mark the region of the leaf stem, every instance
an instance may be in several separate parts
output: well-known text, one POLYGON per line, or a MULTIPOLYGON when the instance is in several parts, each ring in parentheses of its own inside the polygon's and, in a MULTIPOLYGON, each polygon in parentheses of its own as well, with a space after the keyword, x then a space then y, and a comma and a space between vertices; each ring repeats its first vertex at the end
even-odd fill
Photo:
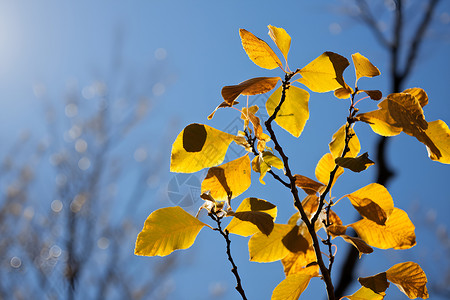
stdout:
POLYGON ((221 226, 221 221, 222 217, 218 216, 217 215, 213 209, 208 215, 217 223, 217 228, 213 229, 217 231, 222 235, 226 242, 226 252, 229 260, 232 266, 231 272, 234 274, 236 281, 237 284, 235 288, 239 293, 241 296, 243 300, 247 300, 244 290, 241 283, 241 279, 238 272, 236 264, 235 264, 231 254, 231 241, 229 237, 229 233, 227 229, 223 230, 221 226))

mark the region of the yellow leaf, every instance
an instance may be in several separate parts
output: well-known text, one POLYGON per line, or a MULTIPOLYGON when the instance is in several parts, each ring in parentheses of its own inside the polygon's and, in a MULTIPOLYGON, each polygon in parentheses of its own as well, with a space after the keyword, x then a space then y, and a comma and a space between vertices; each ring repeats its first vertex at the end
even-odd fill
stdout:
POLYGON ((249 57, 254 63, 260 67, 267 69, 274 69, 278 67, 282 68, 282 64, 280 60, 274 52, 266 42, 260 39, 248 31, 244 29, 239 29, 242 44, 245 51, 249 57))
MULTIPOLYGON (((300 136, 309 117, 309 110, 308 106, 309 96, 309 92, 294 86, 290 86, 285 92, 285 100, 277 114, 275 121, 278 125, 296 137, 300 136)), ((268 99, 266 103, 266 109, 270 117, 273 114, 280 101, 282 93, 282 87, 279 87, 268 99)))
POLYGON ((346 242, 352 244, 359 252, 359 256, 361 259, 362 254, 369 254, 373 252, 373 249, 368 245, 361 239, 357 237, 354 237, 346 235, 340 235, 346 242))
POLYGON ((395 265, 386 271, 387 279, 393 283, 404 293, 411 299, 419 298, 426 299, 429 297, 426 285, 427 281, 427 277, 419 265, 413 262, 407 262, 401 263, 395 265))
POLYGON ((294 175, 295 179, 295 183, 297 187, 299 187, 305 191, 308 195, 315 195, 316 193, 320 193, 325 189, 325 185, 324 185, 313 180, 305 176, 296 174, 297 175, 294 175))
POLYGON ((275 43, 280 51, 281 51, 286 61, 287 61, 287 57, 289 52, 291 40, 291 38, 283 28, 278 28, 274 26, 270 25, 268 25, 269 31, 269 35, 275 43))
POLYGON ((347 228, 347 226, 340 225, 336 225, 335 224, 328 226, 326 229, 328 234, 333 238, 337 236, 341 236, 345 235, 347 228))
POLYGON ((295 253, 300 252, 298 251, 306 252, 309 247, 310 247, 311 239, 308 239, 305 237, 310 237, 309 233, 308 233, 304 236, 306 232, 306 228, 303 224, 302 226, 294 225, 294 227, 289 231, 287 235, 283 237, 282 241, 284 245, 290 252, 295 253))
MULTIPOLYGON (((277 210, 276 206, 269 202, 261 199, 255 198, 245 198, 241 203, 235 213, 242 212, 264 212, 268 214, 273 217, 274 221, 277 215, 277 210)), ((243 236, 249 236, 254 234, 260 231, 257 226, 247 221, 242 221, 237 218, 233 218, 230 222, 226 228, 229 232, 235 234, 243 236)))
POLYGON ((366 152, 361 155, 357 157, 353 158, 354 157, 339 157, 335 159, 336 164, 340 166, 351 170, 354 172, 360 172, 365 170, 370 166, 376 164, 368 158, 368 153, 366 152))
POLYGON ((379 109, 370 112, 358 114, 356 117, 357 120, 362 121, 369 124, 373 131, 378 134, 384 136, 394 136, 400 134, 402 130, 402 128, 398 126, 393 118, 390 114, 388 108, 388 104, 389 100, 385 99, 378 104, 379 109))
MULTIPOLYGON (((346 130, 346 125, 344 125, 333 135, 332 140, 329 144, 330 151, 334 158, 341 157, 344 149, 345 144, 346 130)), ((352 136, 350 140, 348 145, 350 150, 346 153, 345 157, 356 157, 358 154, 361 148, 359 140, 355 132, 351 126, 349 129, 349 135, 352 136)))
POLYGON ((215 109, 207 118, 209 120, 211 120, 219 108, 230 107, 231 107, 239 103, 240 102, 234 101, 232 101, 229 103, 225 101, 222 102, 222 103, 218 105, 215 109))
POLYGON ((193 123, 187 126, 177 137, 172 147, 170 171, 172 172, 191 173, 198 171, 204 168, 215 166, 223 162, 227 150, 230 144, 236 137, 232 135, 202 124, 193 123))
POLYGON ((374 292, 370 289, 365 287, 361 287, 359 290, 352 295, 348 296, 345 296, 345 298, 347 298, 351 300, 380 300, 384 299, 385 293, 383 292, 379 293, 379 294, 374 292))
POLYGON ((228 195, 230 195, 234 198, 240 195, 250 187, 251 183, 251 179, 250 160, 248 155, 244 155, 244 156, 217 167, 213 167, 209 169, 207 174, 201 185, 201 193, 204 193, 209 190, 212 197, 217 201, 224 201, 228 199, 228 195))
POLYGON ((444 121, 440 120, 436 120, 428 123, 428 128, 424 133, 431 139, 435 146, 439 149, 442 156, 439 157, 431 151, 428 151, 428 154, 431 159, 446 164, 450 164, 450 130, 448 126, 444 121))
POLYGON ((337 89, 334 92, 335 97, 339 98, 340 99, 345 99, 350 98, 350 97, 354 92, 352 88, 350 87, 345 83, 345 85, 344 86, 337 89))
POLYGON ((361 216, 374 222, 380 225, 384 225, 391 214, 394 210, 394 203, 392 197, 385 187, 377 183, 372 183, 350 194, 346 195, 349 199, 354 207, 361 215, 361 216))
MULTIPOLYGON (((315 175, 317 179, 321 182, 326 185, 328 185, 330 177, 330 173, 332 172, 336 165, 332 154, 331 153, 327 153, 320 159, 316 167, 315 171, 315 175)), ((341 167, 339 167, 334 177, 333 184, 332 182, 331 187, 336 181, 338 177, 344 173, 344 169, 341 167)))
POLYGON ((263 180, 267 172, 271 170, 271 166, 279 169, 283 169, 284 167, 282 160, 269 151, 262 151, 264 152, 260 152, 260 155, 255 157, 252 161, 252 169, 256 172, 260 173, 260 177, 259 179, 262 184, 266 184, 263 180))
POLYGON ((325 52, 299 71, 302 77, 297 81, 307 86, 311 90, 315 92, 325 92, 332 91, 345 86, 345 83, 343 77, 343 72, 349 64, 348 60, 344 57, 332 52, 325 52))
POLYGON ((358 90, 357 93, 358 94, 363 92, 367 94, 372 100, 376 100, 377 101, 381 99, 382 97, 382 92, 378 90, 358 90))
POLYGON ((145 256, 166 256, 178 249, 185 249, 190 247, 194 242, 196 237, 205 224, 189 214, 180 207, 177 206, 158 209, 151 214, 147 219, 142 230, 137 237, 135 249, 135 254, 145 256))
POLYGON ((292 230, 293 226, 282 224, 274 224, 274 227, 272 231, 268 236, 260 232, 255 233, 249 240, 249 247, 250 261, 261 262, 273 262, 281 259, 285 257, 289 252, 282 241, 285 236, 292 230))
POLYGON ((354 64, 356 76, 356 82, 362 77, 374 77, 380 75, 380 71, 365 57, 363 56, 359 53, 354 53, 356 54, 352 54, 352 59, 354 64))
POLYGON ((262 94, 271 91, 275 87, 277 83, 281 78, 279 77, 256 77, 258 78, 253 78, 242 82, 237 85, 227 86, 223 87, 221 93, 223 98, 227 103, 232 104, 235 99, 242 94, 243 95, 253 95, 262 94))
POLYGON ((307 287, 310 281, 313 277, 318 276, 317 268, 314 267, 310 268, 306 268, 301 272, 287 276, 282 282, 280 282, 274 290, 272 295, 271 300, 297 300, 303 292, 307 287))
POLYGON ((386 291, 390 284, 388 283, 386 272, 382 272, 373 276, 367 277, 362 277, 358 278, 358 280, 362 286, 363 286, 372 290, 373 292, 378 293, 382 293, 386 291))
POLYGON ((428 104, 428 96, 426 92, 423 89, 419 88, 410 88, 405 90, 404 89, 403 93, 407 93, 412 95, 413 96, 417 99, 419 103, 422 108, 426 105, 428 104))
POLYGON ((260 232, 266 235, 268 235, 272 232, 274 225, 272 216, 264 212, 258 211, 245 211, 241 212, 230 213, 227 215, 237 218, 242 221, 246 221, 256 225, 260 232))
POLYGON ((365 242, 371 246, 382 249, 408 249, 414 246, 416 243, 415 239, 414 226, 407 215, 403 210, 396 208, 394 209, 384 225, 379 225, 376 223, 365 218, 350 225, 365 242))
POLYGON ((316 262, 316 255, 312 246, 310 246, 306 252, 301 251, 294 253, 290 252, 281 260, 284 268, 285 275, 287 276, 291 274, 295 274, 300 272, 307 266, 316 262))

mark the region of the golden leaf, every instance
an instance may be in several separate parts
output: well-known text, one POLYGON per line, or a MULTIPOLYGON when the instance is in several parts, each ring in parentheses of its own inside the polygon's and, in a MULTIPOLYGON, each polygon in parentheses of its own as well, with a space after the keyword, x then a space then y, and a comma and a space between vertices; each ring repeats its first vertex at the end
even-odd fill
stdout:
POLYGON ((282 68, 282 64, 280 60, 274 52, 266 42, 260 39, 248 31, 244 29, 239 29, 242 44, 245 51, 249 57, 254 63, 260 67, 267 69, 274 69, 278 67, 282 68))
POLYGON ((358 94, 363 92, 367 94, 372 100, 376 100, 377 101, 381 99, 382 97, 382 92, 378 90, 358 90, 357 93, 358 94))
POLYGON ((414 299, 418 297, 426 300, 429 296, 426 285, 427 281, 427 277, 419 265, 413 262, 406 262, 404 263, 400 263, 393 266, 386 271, 387 279, 393 283, 404 293, 411 299, 414 299))
POLYGON ((335 159, 336 164, 342 167, 349 169, 354 172, 360 172, 365 170, 370 166, 376 164, 368 158, 368 153, 366 152, 361 155, 357 157, 343 157, 345 158, 339 157, 335 159))
POLYGON ((361 216, 374 222, 380 225, 384 225, 387 219, 391 215, 394 210, 394 203, 392 197, 385 187, 377 183, 372 183, 350 194, 346 195, 349 199, 354 207, 361 215, 361 216))
POLYGON ((419 103, 422 108, 428 104, 428 96, 426 92, 423 89, 419 88, 410 88, 405 90, 404 89, 403 93, 407 93, 411 95, 417 99, 419 103))
POLYGON ((242 221, 246 221, 256 225, 260 232, 266 235, 268 235, 272 232, 274 225, 273 221, 273 217, 267 213, 260 211, 243 211, 241 212, 229 213, 229 215, 234 217, 237 218, 242 221))
POLYGON ((311 245, 306 252, 300 251, 295 253, 289 252, 281 261, 283 265, 285 274, 287 276, 291 274, 295 274, 302 271, 305 267, 316 262, 316 255, 312 246, 311 245))
POLYGON ((352 59, 354 64, 356 76, 356 82, 362 77, 373 77, 377 76, 381 74, 379 70, 365 57, 359 53, 354 53, 356 54, 352 54, 352 59))
POLYGON ((432 151, 428 151, 428 154, 431 159, 446 164, 450 164, 450 130, 448 126, 444 121, 440 120, 436 120, 428 123, 428 128, 424 133, 431 139, 434 144, 439 150, 441 154, 441 157, 439 157, 434 153, 432 151))
POLYGON ((357 237, 354 237, 346 235, 340 235, 340 237, 344 239, 344 241, 353 245, 359 252, 359 256, 361 259, 362 254, 369 254, 373 252, 373 248, 368 245, 361 239, 357 237))
POLYGON ((260 152, 260 155, 255 157, 252 161, 252 168, 255 172, 260 173, 260 177, 259 179, 262 184, 266 184, 263 180, 267 172, 271 170, 271 166, 279 169, 283 169, 284 167, 282 160, 269 151, 262 151, 264 152, 260 152))
MULTIPOLYGON (((315 175, 318 180, 324 184, 327 185, 329 184, 330 174, 334 169, 336 165, 332 154, 331 153, 327 153, 320 159, 316 167, 315 171, 315 175)), ((335 183, 338 177, 344 173, 344 169, 341 167, 339 167, 334 177, 333 183, 331 183, 331 187, 335 183)))
POLYGON ((324 185, 309 178, 305 176, 296 174, 297 175, 294 175, 295 179, 295 183, 297 187, 299 187, 305 191, 308 195, 315 195, 316 193, 320 193, 325 189, 325 185, 324 185))
MULTIPOLYGON (((275 220, 277 214, 277 210, 276 206, 269 202, 261 199, 255 198, 245 198, 241 203, 235 213, 242 212, 263 212, 269 214, 275 220)), ((226 228, 229 232, 235 234, 243 236, 249 236, 254 234, 260 231, 257 226, 250 222, 246 221, 242 221, 237 218, 233 218, 230 222, 226 228)))
POLYGON ((287 61, 287 57, 289 52, 291 40, 291 38, 283 28, 278 28, 274 26, 270 25, 268 25, 269 31, 269 35, 275 43, 280 51, 281 51, 286 61, 287 61))
POLYGON ((166 256, 178 249, 185 249, 190 247, 194 242, 196 237, 205 224, 189 214, 180 207, 177 206, 158 209, 148 216, 145 222, 142 230, 139 234, 136 241, 135 254, 145 256, 166 256))
POLYGON ((408 249, 414 246, 416 243, 414 230, 415 228, 407 215, 403 210, 396 208, 394 209, 384 225, 378 225, 377 223, 367 219, 363 219, 350 225, 365 242, 371 246, 383 249, 408 249))
POLYGON ((271 300, 297 300, 303 292, 307 287, 310 281, 313 277, 318 276, 317 268, 315 266, 306 268, 301 272, 287 276, 284 280, 277 285, 272 294, 271 300))
POLYGON ((385 295, 385 293, 384 292, 378 293, 380 294, 374 292, 370 289, 365 287, 361 287, 358 291, 353 294, 349 296, 345 296, 345 298, 347 298, 351 300, 380 300, 384 299, 385 295))
POLYGON ((236 137, 232 135, 202 124, 193 123, 185 127, 185 128, 177 137, 172 147, 170 171, 172 172, 191 173, 198 171, 204 168, 212 167, 218 165, 223 162, 227 150, 230 144, 236 137))
POLYGON ((283 242, 283 238, 292 230, 293 226, 282 224, 274 224, 274 227, 272 231, 268 236, 260 232, 255 233, 250 239, 248 244, 249 246, 250 261, 261 262, 273 262, 282 259, 290 252, 285 246, 283 242))
POLYGON ((207 174, 201 185, 201 193, 204 193, 209 190, 212 197, 217 201, 224 201, 228 199, 228 195, 230 195, 234 198, 240 195, 250 187, 251 183, 251 177, 250 160, 248 155, 244 155, 244 156, 217 167, 213 167, 209 169, 207 174))
POLYGON ((322 93, 335 90, 346 86, 343 77, 343 71, 348 67, 349 63, 346 58, 332 52, 325 52, 299 71, 302 77, 297 81, 303 84, 313 91, 322 93))
POLYGON ((222 96, 226 103, 231 105, 235 99, 241 95, 252 95, 263 94, 270 91, 275 87, 277 83, 281 78, 279 77, 256 77, 258 78, 253 78, 242 82, 237 85, 227 86, 223 87, 221 92, 222 96))
MULTIPOLYGON (((285 92, 285 100, 277 114, 275 121, 278 125, 296 137, 300 136, 309 117, 309 110, 308 106, 309 96, 309 92, 294 86, 290 86, 285 92)), ((282 93, 282 87, 278 87, 268 99, 266 103, 266 109, 270 117, 274 112, 280 101, 282 93)))
MULTIPOLYGON (((345 144, 346 130, 346 125, 344 125, 339 128, 337 132, 333 135, 332 140, 329 144, 330 151, 334 158, 341 157, 344 149, 345 144)), ((361 148, 359 140, 355 132, 351 126, 349 129, 349 135, 352 136, 349 142, 348 146, 350 150, 346 153, 345 157, 356 157, 358 154, 361 148)))

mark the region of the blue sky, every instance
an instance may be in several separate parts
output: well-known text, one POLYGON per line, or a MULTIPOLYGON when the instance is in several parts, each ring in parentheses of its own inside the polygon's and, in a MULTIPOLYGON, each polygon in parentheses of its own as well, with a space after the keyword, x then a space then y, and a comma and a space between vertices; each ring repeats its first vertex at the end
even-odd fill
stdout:
MULTIPOLYGON (((249 60, 241 46, 237 29, 245 28, 275 47, 267 34, 269 24, 285 28, 292 38, 289 60, 291 68, 302 67, 325 51, 333 51, 350 59, 352 53, 359 52, 369 58, 381 71, 381 77, 361 80, 360 85, 367 88, 379 88, 386 96, 389 87, 387 55, 366 28, 336 9, 350 1, 299 1, 282 5, 273 1, 191 1, 84 1, 0 1, 0 111, 2 144, 12 143, 20 132, 27 129, 37 136, 44 134, 42 105, 36 98, 36 88, 43 86, 54 101, 63 96, 69 82, 77 81, 80 86, 87 86, 95 80, 112 75, 111 62, 117 50, 122 53, 124 69, 130 72, 160 66, 162 80, 157 88, 151 87, 157 102, 155 112, 135 138, 167 153, 158 188, 149 192, 160 207, 171 205, 166 196, 166 202, 156 199, 165 193, 167 184, 174 175, 169 173, 169 145, 184 126, 194 122, 203 123, 224 130, 236 119, 236 111, 220 110, 211 122, 205 118, 221 101, 220 91, 222 86, 236 84, 251 77, 283 75, 278 71, 261 69, 249 60), (169 136, 162 136, 165 131, 175 121, 177 126, 169 136), (122 44, 116 45, 117 32, 122 36, 122 44), (145 141, 150 137, 158 142, 145 141)), ((424 146, 411 137, 402 134, 393 140, 389 148, 389 161, 398 174, 389 187, 396 206, 408 212, 415 223, 418 245, 410 250, 402 252, 377 250, 365 259, 359 270, 363 277, 381 272, 400 261, 413 260, 420 263, 431 279, 439 276, 430 258, 439 246, 434 229, 427 230, 427 219, 435 215, 435 223, 448 230, 449 193, 445 191, 450 173, 449 167, 429 160, 424 146)), ((174 286, 173 299, 210 299, 209 288, 218 284, 226 288, 224 299, 239 299, 225 254, 224 242, 216 233, 203 229, 195 246, 179 254, 187 263, 173 275, 174 286)), ((436 19, 406 87, 423 87, 429 95, 430 103, 424 110, 428 121, 441 119, 450 124, 450 110, 448 87, 450 75, 449 2, 443 0, 437 11, 436 19)), ((345 121, 348 104, 328 94, 311 94, 310 105, 310 118, 301 137, 297 140, 277 128, 296 172, 313 177, 316 163, 327 150, 332 135, 345 121)), ((245 239, 233 236, 233 249, 249 299, 268 299, 272 289, 284 278, 280 263, 264 264, 249 263, 245 239)), ((240 197, 256 196, 270 201, 284 209, 279 218, 284 223, 293 212, 289 193, 268 177, 263 187, 253 175, 254 186, 240 197)), ((375 173, 370 169, 360 176, 346 172, 333 192, 336 196, 350 193, 371 182, 375 173)), ((362 151, 374 152, 375 135, 365 124, 357 124, 355 129, 363 145, 362 151)), ((318 280, 310 285, 308 299, 323 287, 318 280)), ((376 102, 365 101, 359 108, 369 110, 376 109, 376 102)), ((348 223, 353 222, 353 212, 347 213, 343 208, 341 217, 348 223)), ((352 65, 344 74, 348 82, 354 82, 352 65)), ((388 22, 387 14, 376 16, 381 22, 388 22)), ((150 210, 138 215, 142 224, 150 210)), ((393 285, 387 294, 399 296, 393 285)), ((143 77, 136 80, 145 83, 147 74, 142 71, 143 77)), ((337 255, 343 255, 346 250, 340 250, 337 255)))

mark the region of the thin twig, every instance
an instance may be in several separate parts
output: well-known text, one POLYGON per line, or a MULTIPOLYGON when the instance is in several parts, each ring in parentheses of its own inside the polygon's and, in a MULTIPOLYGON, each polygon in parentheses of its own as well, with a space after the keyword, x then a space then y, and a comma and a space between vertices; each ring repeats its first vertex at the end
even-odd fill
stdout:
POLYGON ((241 296, 243 300, 247 300, 244 290, 241 283, 241 279, 238 272, 236 264, 235 264, 231 254, 231 241, 229 237, 229 233, 228 230, 222 230, 221 225, 221 221, 222 217, 217 216, 217 215, 213 210, 209 215, 217 224, 217 228, 214 228, 214 230, 218 231, 224 238, 226 242, 227 246, 226 251, 228 258, 232 266, 231 272, 233 273, 236 279, 237 284, 235 288, 239 293, 241 296))

